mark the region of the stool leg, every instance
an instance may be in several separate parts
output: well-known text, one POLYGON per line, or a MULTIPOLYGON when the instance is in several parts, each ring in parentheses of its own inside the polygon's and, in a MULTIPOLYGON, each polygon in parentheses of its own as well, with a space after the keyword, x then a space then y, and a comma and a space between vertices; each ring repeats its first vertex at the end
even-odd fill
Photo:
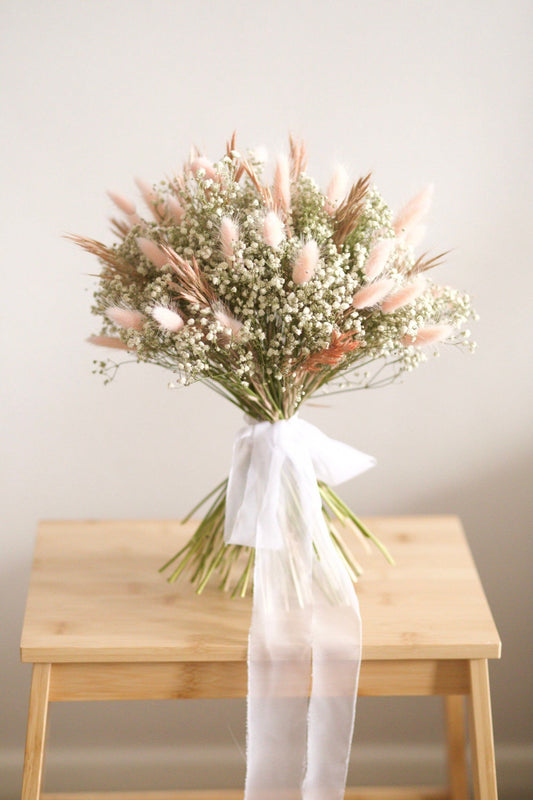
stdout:
POLYGON ((51 664, 34 664, 33 668, 29 708, 23 776, 22 793, 22 800, 39 800, 41 789, 46 733, 46 728, 49 696, 51 664))
POLYGON ((478 800, 497 800, 497 789, 490 695, 488 668, 487 660, 472 660, 470 664, 470 677, 471 691, 469 699, 470 734, 474 796, 478 800))
POLYGON ((448 773, 450 800, 469 800, 468 777, 466 759, 465 712, 463 695, 445 695, 445 705, 446 734, 447 744, 448 773))

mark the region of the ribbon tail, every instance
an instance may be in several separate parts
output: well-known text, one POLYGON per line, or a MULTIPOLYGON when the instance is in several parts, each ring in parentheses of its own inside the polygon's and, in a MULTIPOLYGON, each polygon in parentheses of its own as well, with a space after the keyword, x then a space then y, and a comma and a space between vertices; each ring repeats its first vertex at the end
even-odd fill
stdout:
MULTIPOLYGON (((244 800, 300 800, 307 746, 308 691, 311 675, 311 628, 308 614, 302 609, 289 611, 278 609, 266 615, 254 608, 249 637, 248 663, 247 746, 247 767, 244 800)), ((259 577, 259 587, 261 592, 261 577, 282 566, 279 562, 280 551, 258 551, 256 555, 255 576, 259 577)))
POLYGON ((254 597, 248 651, 247 764, 245 800, 300 800, 307 750, 308 716, 308 691, 311 679, 312 618, 310 605, 312 590, 312 544, 305 525, 301 524, 301 497, 290 462, 285 460, 281 468, 280 500, 277 510, 277 521, 289 539, 283 547, 275 549, 259 546, 262 538, 259 534, 254 567, 254 597))
MULTIPOLYGON (((302 799, 308 800, 343 800, 354 728, 357 692, 361 658, 361 622, 358 603, 354 590, 351 586, 352 596, 350 604, 340 607, 317 601, 313 611, 312 640, 312 691, 309 703, 307 769, 303 785, 302 799)), ((319 596, 322 591, 316 586, 319 596)))
POLYGON ((371 458, 325 436, 315 428, 294 418, 272 423, 261 422, 240 433, 234 451, 234 466, 228 486, 228 514, 225 541, 255 547, 253 608, 248 647, 247 767, 245 800, 335 800, 343 799, 353 730, 361 650, 361 628, 358 605, 353 586, 333 544, 323 517, 317 479, 337 483, 369 468, 374 462, 371 458))

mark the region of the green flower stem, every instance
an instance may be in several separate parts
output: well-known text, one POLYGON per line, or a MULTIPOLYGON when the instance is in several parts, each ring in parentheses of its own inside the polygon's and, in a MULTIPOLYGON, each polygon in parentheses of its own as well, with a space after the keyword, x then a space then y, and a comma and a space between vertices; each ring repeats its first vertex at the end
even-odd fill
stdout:
MULTIPOLYGON (((189 542, 167 561, 158 571, 163 572, 177 561, 177 565, 168 578, 168 582, 174 582, 187 570, 197 593, 201 594, 215 573, 221 574, 219 586, 221 590, 230 591, 232 597, 245 596, 251 583, 255 554, 254 548, 226 544, 223 537, 226 505, 227 479, 225 479, 198 503, 184 518, 184 523, 210 499, 214 498, 206 513, 189 542), (233 584, 232 575, 237 571, 241 554, 246 556, 246 561, 237 580, 233 584)), ((322 501, 323 513, 333 544, 345 564, 352 580, 356 581, 363 571, 361 566, 352 555, 334 524, 336 518, 344 528, 359 533, 374 544, 392 565, 394 560, 385 546, 364 524, 329 486, 319 480, 318 487, 322 501)), ((301 603, 296 566, 290 558, 289 567, 301 603)), ((293 502, 297 504, 298 500, 289 480, 288 486, 293 502)))
POLYGON ((245 598, 250 578, 251 577, 255 560, 255 548, 249 548, 249 553, 247 563, 245 568, 231 595, 233 599, 238 596, 245 598))
POLYGON ((363 571, 362 567, 359 564, 348 552, 345 547, 345 546, 331 522, 328 520, 327 524, 330 535, 336 547, 346 566, 353 581, 356 582, 363 571))
POLYGON ((197 510, 202 507, 205 503, 209 499, 223 488, 226 489, 228 481, 228 479, 225 479, 207 495, 195 506, 191 510, 187 515, 182 521, 182 524, 186 523, 193 515, 197 510))
POLYGON ((341 521, 346 518, 352 521, 363 535, 370 540, 382 553, 390 564, 395 564, 394 560, 385 546, 364 524, 351 510, 329 486, 322 482, 318 482, 320 494, 323 499, 341 521))

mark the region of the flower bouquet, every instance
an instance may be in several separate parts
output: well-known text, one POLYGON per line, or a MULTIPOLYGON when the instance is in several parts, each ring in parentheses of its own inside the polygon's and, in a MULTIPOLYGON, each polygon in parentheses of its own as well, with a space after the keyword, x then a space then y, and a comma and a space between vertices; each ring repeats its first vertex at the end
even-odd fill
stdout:
MULTIPOLYGON (((350 185, 345 171, 338 167, 325 193, 306 172, 307 159, 304 143, 290 138, 290 155, 277 158, 272 186, 264 179, 265 163, 260 152, 239 152, 234 135, 221 159, 214 164, 194 148, 182 171, 154 187, 137 181, 151 218, 143 219, 131 201, 110 191, 110 197, 124 216, 111 221, 119 242, 109 246, 85 237, 70 237, 98 258, 102 266, 93 311, 105 321, 100 335, 89 338, 92 343, 131 352, 137 360, 157 364, 173 372, 172 386, 201 381, 238 406, 252 420, 275 422, 293 417, 308 399, 386 385, 419 365, 438 342, 472 349, 468 332, 458 330, 473 314, 468 296, 448 287, 435 284, 426 275, 443 257, 413 254, 421 238, 432 192, 428 186, 394 217, 367 175, 350 185)), ((214 574, 233 595, 245 596, 253 570, 254 549, 223 541, 227 485, 225 479, 191 511, 189 517, 210 500, 210 507, 189 543, 161 569, 173 566, 170 582, 186 570, 200 593, 214 574)), ((342 528, 370 540, 390 559, 388 552, 326 482, 317 484, 329 534, 354 581, 362 570, 343 541, 342 528)), ((112 360, 96 362, 107 382, 114 377, 119 364, 112 360)))
MULTIPOLYGON (((246 424, 236 437, 230 474, 190 514, 211 503, 190 541, 161 568, 171 568, 170 581, 187 571, 199 593, 216 574, 221 586, 243 597, 253 580, 253 606, 248 648, 248 743, 245 800, 302 799, 340 800, 344 795, 361 655, 361 622, 353 582, 362 571, 342 538, 349 531, 373 542, 390 559, 385 548, 331 488, 373 465, 372 458, 328 437, 298 417, 299 408, 311 398, 386 385, 420 364, 437 343, 471 348, 468 331, 459 329, 474 315, 467 295, 432 282, 427 274, 443 257, 415 256, 432 192, 426 188, 394 217, 367 175, 350 185, 344 170, 337 169, 325 194, 307 173, 304 143, 291 138, 289 156, 278 157, 272 183, 267 180, 265 163, 258 152, 240 153, 233 136, 220 160, 214 164, 194 149, 182 171, 154 187, 138 182, 151 219, 140 217, 134 204, 120 195, 109 194, 124 217, 112 221, 119 242, 109 246, 87 238, 71 237, 99 259, 102 265, 93 311, 104 319, 102 331, 90 342, 133 353, 137 361, 152 362, 173 372, 172 386, 202 381, 245 412, 246 424), (312 685, 309 700, 301 688, 312 685)), ((101 360, 97 369, 110 381, 120 364, 101 360)))

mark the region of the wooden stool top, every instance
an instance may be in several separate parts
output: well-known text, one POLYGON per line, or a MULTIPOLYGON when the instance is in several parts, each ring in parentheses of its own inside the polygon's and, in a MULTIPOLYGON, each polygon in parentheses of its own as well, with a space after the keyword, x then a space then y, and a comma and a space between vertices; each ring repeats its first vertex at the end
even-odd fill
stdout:
MULTIPOLYGON (((183 527, 177 521, 64 521, 42 521, 38 530, 21 643, 21 657, 24 662, 192 662, 246 661, 251 600, 232 599, 212 585, 198 597, 185 577, 171 586, 157 570, 186 540, 195 528, 192 522, 183 527)), ((356 539, 351 548, 365 571, 356 587, 363 621, 363 660, 414 659, 483 659, 500 657, 500 640, 459 520, 453 516, 367 518, 366 524, 389 547, 397 566, 389 566, 379 553, 365 554, 356 539)), ((347 531, 345 541, 354 538, 347 531)))

